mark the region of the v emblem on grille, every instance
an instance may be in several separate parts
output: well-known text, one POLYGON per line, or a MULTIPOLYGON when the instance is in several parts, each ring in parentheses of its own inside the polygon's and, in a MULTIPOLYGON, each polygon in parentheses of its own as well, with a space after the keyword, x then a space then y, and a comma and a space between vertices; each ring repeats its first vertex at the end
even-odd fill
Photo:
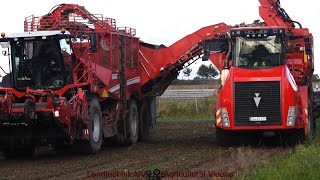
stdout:
POLYGON ((255 97, 253 98, 255 102, 257 108, 258 107, 259 107, 260 102, 261 98, 260 96, 259 98, 260 93, 255 93, 255 97))

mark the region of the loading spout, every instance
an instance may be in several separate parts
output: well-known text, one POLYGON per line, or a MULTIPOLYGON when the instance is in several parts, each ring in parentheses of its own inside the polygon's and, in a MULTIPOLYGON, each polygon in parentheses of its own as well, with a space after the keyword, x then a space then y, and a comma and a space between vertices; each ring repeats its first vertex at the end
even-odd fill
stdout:
MULTIPOLYGON (((143 75, 147 76, 142 80, 146 80, 141 84, 146 84, 146 87, 152 87, 156 88, 155 92, 161 94, 164 90, 177 76, 180 70, 186 65, 190 65, 198 59, 203 55, 203 41, 206 39, 211 39, 216 37, 220 34, 223 34, 231 28, 224 23, 220 23, 202 28, 195 32, 186 36, 168 47, 161 46, 152 46, 158 48, 153 48, 149 45, 143 44, 145 43, 140 43, 140 50, 142 55, 140 57, 140 62, 145 65, 141 71, 147 72, 143 75), (151 62, 153 63, 148 65, 147 62, 151 62), (155 87, 149 84, 156 84, 155 87), (163 83, 159 83, 159 81, 163 81, 163 83), (161 86, 160 90, 157 86, 161 86)), ((147 88, 149 92, 151 90, 147 88)))

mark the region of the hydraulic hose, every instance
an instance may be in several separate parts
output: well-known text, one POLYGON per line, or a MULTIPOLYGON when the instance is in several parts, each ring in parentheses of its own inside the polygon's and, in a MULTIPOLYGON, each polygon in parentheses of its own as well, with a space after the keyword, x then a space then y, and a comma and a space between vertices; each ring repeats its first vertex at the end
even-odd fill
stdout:
POLYGON ((228 38, 228 51, 226 57, 224 61, 224 69, 228 69, 228 61, 230 57, 232 49, 231 40, 230 34, 228 31, 226 34, 226 38, 228 38))

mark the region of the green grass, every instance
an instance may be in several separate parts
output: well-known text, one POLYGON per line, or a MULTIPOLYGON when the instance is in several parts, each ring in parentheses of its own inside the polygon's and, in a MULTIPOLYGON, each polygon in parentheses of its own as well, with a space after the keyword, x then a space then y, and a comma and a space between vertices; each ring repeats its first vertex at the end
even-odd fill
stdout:
MULTIPOLYGON (((317 125, 317 135, 316 139, 311 142, 307 144, 303 144, 296 147, 287 155, 282 158, 274 159, 270 159, 262 161, 257 167, 252 167, 252 169, 246 174, 240 172, 234 179, 272 179, 276 180, 297 179, 320 179, 320 122, 317 125)), ((198 100, 198 107, 199 113, 197 114, 194 100, 186 101, 169 100, 165 101, 160 101, 157 105, 157 115, 161 117, 157 119, 159 120, 210 120, 214 118, 215 108, 215 97, 211 97, 207 99, 198 100)))
POLYGON ((251 171, 246 175, 241 177, 238 176, 239 179, 275 179, 279 180, 284 179, 282 180, 289 179, 311 179, 320 179, 320 123, 318 123, 317 134, 316 139, 309 144, 305 144, 297 146, 288 156, 281 159, 275 159, 272 161, 263 161, 255 170, 251 171))
POLYGON ((215 107, 215 97, 208 97, 210 98, 202 99, 198 99, 197 101, 198 111, 197 113, 196 107, 195 100, 187 100, 189 101, 181 100, 176 100, 172 99, 166 100, 162 100, 157 103, 157 116, 160 117, 156 120, 210 120, 214 119, 215 107))

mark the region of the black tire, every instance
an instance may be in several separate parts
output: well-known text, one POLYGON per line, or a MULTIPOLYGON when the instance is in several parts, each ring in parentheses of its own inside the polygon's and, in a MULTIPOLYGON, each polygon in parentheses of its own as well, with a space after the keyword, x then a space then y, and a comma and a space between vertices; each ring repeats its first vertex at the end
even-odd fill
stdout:
POLYGON ((216 126, 215 130, 216 140, 218 145, 223 146, 229 146, 233 145, 233 139, 232 132, 229 132, 220 128, 219 129, 216 125, 215 128, 216 126))
POLYGON ((142 103, 140 110, 139 117, 139 141, 143 141, 148 140, 150 134, 150 130, 151 120, 152 119, 151 114, 150 104, 148 100, 144 100, 142 103))
POLYGON ((127 107, 127 111, 126 118, 124 121, 120 122, 124 124, 119 124, 119 127, 118 132, 114 139, 114 143, 121 146, 126 146, 137 143, 137 142, 139 135, 139 121, 138 110, 137 105, 135 100, 131 100, 129 105, 127 107))
POLYGON ((305 142, 305 140, 304 129, 295 129, 293 130, 286 130, 282 132, 280 132, 280 139, 282 146, 287 147, 292 147, 305 142))
POLYGON ((33 146, 26 146, 28 147, 14 148, 8 148, 4 149, 3 154, 4 157, 8 159, 8 158, 25 157, 32 157, 34 155, 35 151, 35 147, 33 146))
POLYGON ((127 129, 128 134, 127 132, 128 138, 127 136, 128 141, 128 145, 137 143, 139 135, 139 121, 138 110, 137 105, 135 100, 131 100, 131 102, 128 111, 127 119, 127 123, 126 123, 128 128, 127 129))
POLYGON ((89 130, 89 140, 85 140, 81 141, 81 151, 86 154, 94 154, 98 153, 101 149, 102 144, 103 142, 103 138, 102 133, 103 135, 102 124, 102 117, 101 108, 97 98, 93 98, 89 103, 89 130))
POLYGON ((307 134, 305 134, 305 139, 307 142, 311 141, 315 138, 316 134, 316 120, 314 114, 315 110, 314 112, 314 105, 311 99, 311 97, 309 97, 308 100, 308 119, 307 134))
POLYGON ((308 104, 308 120, 307 133, 305 133, 305 128, 299 129, 290 130, 284 131, 280 133, 281 137, 281 143, 283 146, 287 146, 291 147, 304 143, 308 143, 314 139, 316 135, 316 120, 314 114, 315 116, 314 106, 311 95, 309 93, 308 104))
POLYGON ((258 144, 260 139, 260 134, 254 131, 240 131, 230 130, 226 130, 216 127, 216 141, 218 145, 225 147, 233 146, 252 145, 254 146, 258 144))
POLYGON ((318 102, 315 106, 315 117, 318 118, 320 117, 320 105, 318 102))
POLYGON ((313 105, 314 110, 313 108, 314 111, 313 112, 312 124, 313 124, 312 128, 312 132, 313 140, 317 135, 317 126, 316 128, 317 124, 317 117, 318 119, 317 113, 318 113, 316 108, 314 104, 313 105))
POLYGON ((59 143, 54 143, 56 144, 51 144, 52 147, 55 152, 60 153, 62 154, 67 152, 68 153, 73 150, 73 146, 59 143))

